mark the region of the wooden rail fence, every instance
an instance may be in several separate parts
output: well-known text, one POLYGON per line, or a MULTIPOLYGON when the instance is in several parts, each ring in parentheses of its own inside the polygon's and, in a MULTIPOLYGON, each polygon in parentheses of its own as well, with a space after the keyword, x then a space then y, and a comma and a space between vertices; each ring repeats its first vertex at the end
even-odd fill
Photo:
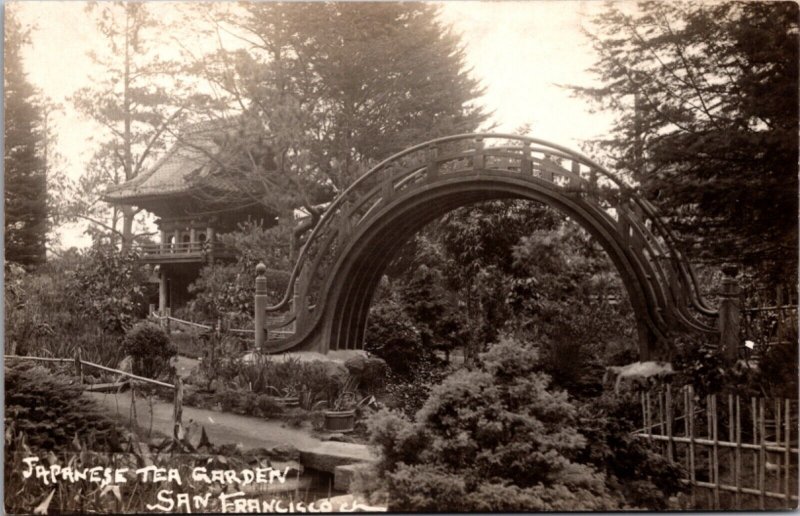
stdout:
POLYGON ((798 503, 797 476, 798 468, 798 400, 781 399, 747 398, 736 395, 718 395, 698 396, 689 385, 678 389, 667 385, 640 394, 644 427, 635 432, 635 436, 652 441, 669 460, 685 465, 688 477, 681 480, 690 486, 695 509, 742 509, 749 508, 772 509, 796 507, 798 503), (700 495, 705 495, 705 501, 697 500, 700 495))
MULTIPOLYGON (((56 363, 73 363, 76 370, 76 374, 82 385, 84 384, 83 367, 85 366, 124 376, 138 382, 142 382, 174 390, 173 435, 176 439, 182 438, 182 426, 183 382, 180 376, 176 375, 175 384, 168 383, 134 374, 130 372, 108 367, 81 359, 79 351, 74 358, 37 357, 33 356, 4 355, 4 360, 23 360, 56 363)), ((132 390, 132 404, 135 411, 135 391, 132 390)))
MULTIPOLYGON (((205 331, 222 331, 223 326, 221 320, 217 322, 216 326, 194 322, 172 317, 168 311, 165 315, 160 315, 157 311, 151 310, 150 317, 169 332, 173 325, 180 325, 205 331)), ((272 340, 285 338, 294 334, 294 330, 279 330, 271 329, 268 333, 267 340, 272 340)), ((242 329, 225 327, 223 331, 227 332, 248 335, 255 335, 255 330, 251 329, 242 329)))

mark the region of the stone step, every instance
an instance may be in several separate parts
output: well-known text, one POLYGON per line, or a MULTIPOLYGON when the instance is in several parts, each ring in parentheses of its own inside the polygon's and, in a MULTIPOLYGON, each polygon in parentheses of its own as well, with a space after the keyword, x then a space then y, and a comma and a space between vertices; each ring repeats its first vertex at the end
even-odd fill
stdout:
POLYGON ((335 473, 335 468, 339 466, 364 462, 372 462, 376 460, 376 457, 368 446, 360 444, 330 441, 324 441, 317 445, 308 448, 299 446, 300 454, 300 462, 307 468, 323 471, 331 473, 335 473))

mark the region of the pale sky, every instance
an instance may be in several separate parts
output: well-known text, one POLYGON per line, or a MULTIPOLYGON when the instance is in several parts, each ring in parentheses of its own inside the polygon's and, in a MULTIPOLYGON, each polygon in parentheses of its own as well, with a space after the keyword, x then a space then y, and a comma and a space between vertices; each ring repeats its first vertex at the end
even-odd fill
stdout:
MULTIPOLYGON (((442 19, 462 35, 472 73, 487 88, 482 102, 494 115, 497 131, 512 131, 526 122, 532 126, 531 135, 577 149, 582 142, 604 134, 611 121, 609 117, 590 113, 584 100, 574 98, 560 84, 590 84, 593 78, 586 72, 594 61, 594 52, 580 28, 589 22, 587 18, 602 8, 602 2, 581 0, 534 0, 530 1, 451 1, 442 3, 442 19)), ((54 101, 64 105, 64 111, 55 117, 58 150, 65 160, 64 167, 68 177, 78 178, 95 149, 94 138, 102 139, 99 127, 75 113, 68 99, 77 89, 88 84, 95 71, 86 53, 102 42, 84 11, 85 2, 26 2, 20 8, 20 19, 27 24, 35 24, 31 43, 26 53, 26 68, 30 80, 54 101)), ((63 248, 89 245, 89 238, 82 234, 85 228, 81 225, 60 228, 63 248)), ((159 2, 167 12, 169 4, 159 2)))

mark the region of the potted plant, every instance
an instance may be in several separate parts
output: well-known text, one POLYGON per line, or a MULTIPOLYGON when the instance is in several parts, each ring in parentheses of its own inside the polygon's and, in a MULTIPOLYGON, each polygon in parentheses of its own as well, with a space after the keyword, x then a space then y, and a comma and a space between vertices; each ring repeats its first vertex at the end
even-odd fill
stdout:
POLYGON ((336 398, 328 403, 328 409, 323 411, 324 419, 324 427, 326 431, 346 433, 353 430, 355 421, 356 411, 359 407, 371 399, 371 397, 367 396, 359 401, 358 398, 357 386, 358 382, 357 378, 348 375, 336 398))
POLYGON ((324 417, 324 427, 326 431, 346 433, 353 431, 355 420, 355 416, 357 405, 355 391, 342 391, 330 406, 328 410, 323 411, 324 417))

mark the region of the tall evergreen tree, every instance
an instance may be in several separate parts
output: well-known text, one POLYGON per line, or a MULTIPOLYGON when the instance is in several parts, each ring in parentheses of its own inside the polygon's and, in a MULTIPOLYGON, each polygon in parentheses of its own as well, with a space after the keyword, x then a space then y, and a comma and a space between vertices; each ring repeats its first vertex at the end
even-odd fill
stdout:
POLYGON ((715 264, 734 262, 749 268, 764 280, 796 277, 798 236, 798 19, 798 5, 793 2, 673 2, 643 1, 633 6, 611 5, 595 19, 594 41, 599 57, 594 70, 604 84, 596 88, 577 88, 601 108, 616 113, 616 124, 610 138, 601 142, 617 161, 617 168, 637 180, 646 195, 663 209, 691 245, 695 256, 715 264))
POLYGON ((31 267, 43 264, 46 258, 47 206, 47 182, 44 157, 42 126, 42 112, 36 101, 37 92, 27 78, 24 68, 22 52, 28 42, 29 32, 15 16, 13 10, 5 5, 4 87, 5 91, 4 153, 5 209, 5 259, 31 267))
POLYGON ((220 50, 215 56, 206 57, 198 71, 227 96, 225 105, 240 116, 243 133, 237 133, 221 169, 227 180, 242 185, 235 190, 259 197, 261 201, 284 212, 300 205, 311 213, 311 224, 320 215, 314 204, 347 187, 373 164, 409 146, 447 133, 474 131, 487 117, 474 101, 483 93, 478 83, 468 75, 458 37, 437 21, 437 7, 420 3, 287 3, 251 2, 223 18, 211 15, 220 34, 237 34, 247 48, 237 51, 220 50))

